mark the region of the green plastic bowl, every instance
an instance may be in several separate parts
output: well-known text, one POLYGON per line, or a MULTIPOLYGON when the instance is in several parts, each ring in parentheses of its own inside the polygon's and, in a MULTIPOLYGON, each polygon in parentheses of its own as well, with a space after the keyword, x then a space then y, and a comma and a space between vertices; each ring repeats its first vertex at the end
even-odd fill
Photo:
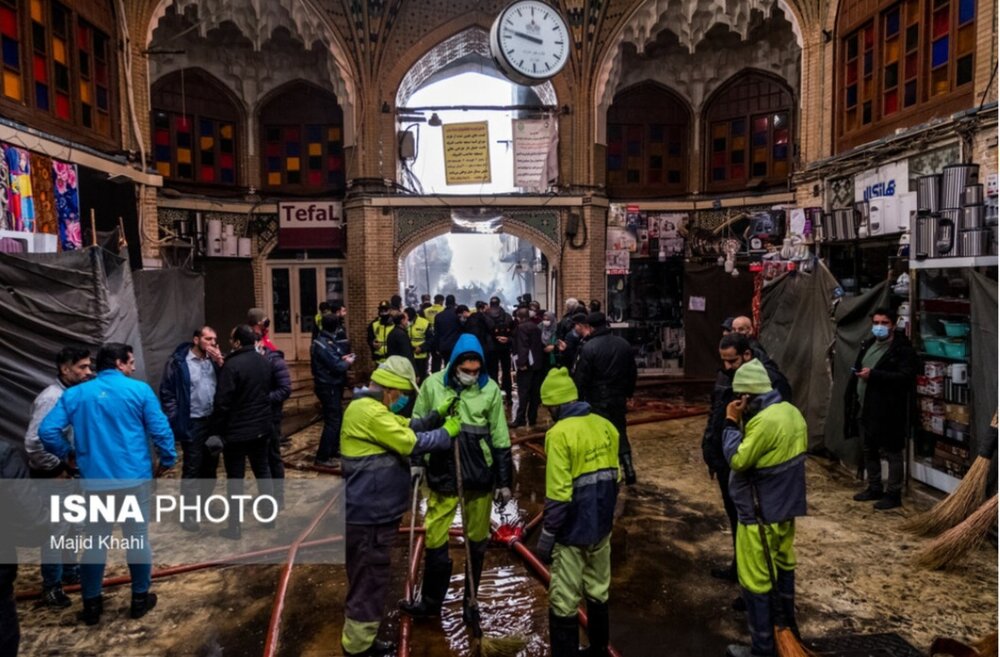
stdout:
POLYGON ((963 340, 948 340, 943 342, 944 355, 949 358, 962 359, 967 357, 967 343, 963 340))
POLYGON ((931 355, 938 356, 946 356, 945 346, 945 342, 943 338, 924 338, 923 343, 925 352, 931 355))
POLYGON ((941 320, 942 325, 944 326, 946 335, 949 337, 965 337, 969 334, 971 329, 970 324, 963 322, 955 322, 953 321, 941 320))

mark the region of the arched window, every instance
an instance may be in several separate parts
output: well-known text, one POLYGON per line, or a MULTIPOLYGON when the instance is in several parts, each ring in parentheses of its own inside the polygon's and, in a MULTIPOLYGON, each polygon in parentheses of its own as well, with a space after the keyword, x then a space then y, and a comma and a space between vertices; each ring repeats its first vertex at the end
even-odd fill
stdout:
POLYGON ((608 194, 614 197, 636 198, 682 194, 688 191, 688 165, 690 113, 685 103, 672 92, 655 83, 647 82, 632 87, 617 94, 608 112, 607 147, 607 182, 608 194))
POLYGON ((343 114, 335 95, 307 83, 295 82, 280 90, 262 105, 259 115, 261 148, 262 186, 271 189, 280 189, 284 192, 342 194, 345 188, 345 175, 343 151, 343 114))
POLYGON ((769 75, 748 71, 738 74, 728 81, 711 96, 706 105, 705 116, 706 139, 705 144, 707 183, 707 191, 734 191, 751 187, 785 184, 791 169, 793 135, 792 124, 793 95, 787 85, 769 75))
POLYGON ((207 73, 198 69, 187 69, 166 75, 154 84, 152 90, 153 159, 160 174, 173 181, 215 185, 236 185, 239 181, 237 173, 238 154, 237 149, 240 115, 237 103, 228 90, 207 73))
POLYGON ((116 99, 113 81, 117 70, 114 57, 115 19, 109 3, 103 0, 79 0, 63 3, 56 0, 0 0, 0 55, 2 59, 2 78, 0 106, 5 114, 40 128, 60 132, 70 138, 101 147, 114 147, 117 142, 115 135, 116 99))
POLYGON ((948 115, 971 104, 975 65, 976 31, 976 0, 843 0, 837 19, 837 60, 836 101, 837 107, 836 136, 838 150, 844 150, 891 133, 897 128, 948 115))

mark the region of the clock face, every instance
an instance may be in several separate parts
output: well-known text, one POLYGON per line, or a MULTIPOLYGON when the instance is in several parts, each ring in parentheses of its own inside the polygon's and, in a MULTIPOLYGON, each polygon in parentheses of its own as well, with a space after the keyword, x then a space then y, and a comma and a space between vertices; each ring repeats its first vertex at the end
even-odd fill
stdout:
POLYGON ((512 77, 531 84, 550 78, 559 72, 568 60, 570 39, 567 26, 557 9, 539 0, 521 0, 511 4, 499 16, 494 25, 495 36, 492 44, 495 56, 508 74, 513 73, 512 77))

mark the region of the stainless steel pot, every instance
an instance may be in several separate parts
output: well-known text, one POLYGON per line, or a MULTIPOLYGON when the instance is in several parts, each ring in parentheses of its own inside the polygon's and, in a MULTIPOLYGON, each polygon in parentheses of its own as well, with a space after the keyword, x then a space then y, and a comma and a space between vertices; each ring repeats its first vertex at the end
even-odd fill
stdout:
POLYGON ((983 205, 983 186, 980 184, 976 184, 967 186, 964 191, 962 204, 966 207, 970 206, 983 205))
POLYGON ((961 207, 962 196, 966 187, 978 184, 978 176, 979 166, 975 164, 955 164, 946 166, 942 170, 942 177, 939 208, 950 209, 961 207))
POLYGON ((936 257, 937 216, 922 211, 917 213, 912 238, 911 251, 916 258, 920 259, 936 257))
POLYGON ((936 257, 950 257, 958 255, 958 249, 957 230, 959 225, 961 213, 961 209, 955 209, 953 210, 941 210, 936 223, 935 232, 935 249, 936 257))
POLYGON ((833 224, 830 239, 837 240, 855 239, 856 235, 856 212, 854 208, 842 208, 833 210, 833 224))
POLYGON ((872 236, 872 232, 870 206, 868 201, 860 201, 853 204, 856 211, 855 222, 855 231, 857 236, 862 238, 872 236))
POLYGON ((971 229, 959 231, 959 246, 957 255, 970 257, 987 255, 989 251, 991 231, 980 229, 971 229))
POLYGON ((941 174, 932 174, 924 176, 918 178, 917 203, 917 210, 927 212, 936 212, 939 207, 939 201, 941 181, 941 174))
POLYGON ((985 208, 983 205, 968 205, 963 208, 961 224, 961 229, 980 229, 984 226, 985 208))

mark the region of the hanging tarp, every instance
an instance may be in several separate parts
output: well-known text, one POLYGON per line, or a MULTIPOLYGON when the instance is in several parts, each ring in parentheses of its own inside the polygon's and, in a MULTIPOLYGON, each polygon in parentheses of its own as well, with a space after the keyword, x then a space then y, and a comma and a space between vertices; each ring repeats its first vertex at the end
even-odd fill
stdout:
POLYGON ((105 342, 120 341, 133 345, 137 365, 136 377, 144 378, 141 341, 131 274, 127 260, 92 246, 84 250, 50 254, 0 254, 0 388, 3 392, 3 411, 0 415, 0 438, 23 441, 34 397, 56 377, 54 358, 60 349, 71 345, 95 351, 105 342))
POLYGON ((693 378, 714 379, 720 366, 718 344, 722 334, 721 323, 728 317, 750 314, 753 291, 753 276, 744 269, 736 279, 722 267, 717 265, 686 263, 683 284, 684 306, 683 318, 685 338, 684 366, 685 376, 693 378))
POLYGON ((832 358, 832 386, 830 396, 830 404, 825 426, 825 445, 844 463, 854 466, 861 464, 862 452, 861 442, 858 438, 844 439, 844 398, 852 368, 863 340, 871 334, 871 314, 875 309, 889 305, 889 282, 883 282, 859 296, 842 299, 835 312, 836 336, 832 358))
POLYGON ((165 364, 178 345, 191 339, 194 331, 204 325, 204 276, 186 269, 169 269, 165 270, 141 270, 134 273, 136 294, 139 311, 139 322, 146 363, 146 381, 157 391, 165 364))
POLYGON ((993 457, 993 473, 990 489, 993 493, 996 489, 996 445, 993 439, 997 431, 989 425, 997 409, 998 390, 998 282, 970 269, 969 281, 971 309, 971 352, 975 357, 970 369, 970 380, 972 395, 971 453, 993 457))
POLYGON ((823 446, 828 410, 830 406, 831 375, 828 355, 834 339, 835 328, 831 315, 831 305, 838 282, 822 263, 818 263, 814 272, 795 271, 784 275, 763 289, 761 304, 760 341, 790 383, 793 393, 792 403, 803 413, 808 425, 810 450, 823 446))

